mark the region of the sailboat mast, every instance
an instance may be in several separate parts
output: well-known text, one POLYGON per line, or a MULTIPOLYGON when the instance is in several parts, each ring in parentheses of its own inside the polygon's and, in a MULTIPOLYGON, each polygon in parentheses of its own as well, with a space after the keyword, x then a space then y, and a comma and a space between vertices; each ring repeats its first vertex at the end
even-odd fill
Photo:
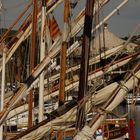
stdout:
MULTIPOLYGON (((45 55, 45 44, 44 31, 45 23, 46 9, 46 0, 42 0, 42 12, 41 27, 41 39, 40 54, 40 62, 44 59, 45 55)), ((40 76, 39 87, 39 122, 43 121, 44 115, 44 94, 43 96, 44 92, 44 71, 43 71, 40 76)))
MULTIPOLYGON (((3 51, 2 64, 2 75, 1 88, 1 98, 0 103, 1 101, 0 107, 0 111, 2 111, 4 107, 4 101, 5 87, 5 65, 6 53, 6 49, 4 43, 3 45, 3 51)), ((0 127, 0 140, 3 140, 3 124, 1 124, 0 127)))
MULTIPOLYGON (((33 3, 33 17, 32 28, 32 32, 31 47, 30 62, 30 73, 32 73, 32 71, 35 66, 35 57, 36 43, 36 35, 37 21, 37 0, 34 0, 33 3)), ((32 115, 33 101, 33 91, 31 90, 29 94, 28 103, 29 101, 28 105, 29 103, 29 111, 28 126, 29 128, 32 127, 32 115)))
MULTIPOLYGON (((88 86, 87 87, 88 77, 88 72, 89 56, 90 47, 91 37, 92 24, 93 18, 94 1, 95 0, 87 0, 86 4, 85 15, 84 31, 83 38, 82 49, 81 66, 80 71, 79 86, 79 90, 78 99, 79 103, 80 101, 84 102, 84 98, 87 94, 88 86)), ((81 106, 83 107, 79 106, 78 107, 77 118, 77 122, 76 126, 77 130, 81 130, 83 128, 85 121, 85 105, 81 106)))
POLYGON ((66 69, 66 54, 68 46, 69 30, 69 0, 65 0, 64 3, 64 27, 63 36, 63 40, 61 49, 61 53, 59 54, 61 54, 60 63, 61 67, 60 72, 60 79, 59 94, 59 106, 63 105, 64 104, 64 100, 65 96, 64 98, 65 89, 65 85, 66 69))

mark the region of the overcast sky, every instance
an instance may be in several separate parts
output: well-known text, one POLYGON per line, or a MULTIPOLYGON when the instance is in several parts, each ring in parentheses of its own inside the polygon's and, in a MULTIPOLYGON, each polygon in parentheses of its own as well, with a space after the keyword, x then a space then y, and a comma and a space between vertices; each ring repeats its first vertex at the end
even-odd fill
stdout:
MULTIPOLYGON (((108 22, 109 29, 114 33, 120 36, 123 36, 131 34, 131 33, 137 25, 138 24, 140 23, 140 0, 129 0, 128 4, 127 4, 119 11, 119 15, 115 14, 108 22)), ((1 0, 3 1, 3 5, 5 9, 5 12, 2 12, 0 26, 3 27, 8 27, 21 12, 30 0, 1 0)), ((110 2, 102 11, 102 15, 103 17, 108 13, 112 11, 115 7, 116 6, 124 0, 110 0, 110 2)), ((57 20, 63 21, 63 17, 59 12, 55 12, 57 16, 57 20)), ((85 0, 80 0, 81 2, 82 3, 78 6, 80 9, 85 2, 85 0)), ((62 7, 61 8, 60 6, 59 11, 61 11, 62 7)), ((62 10, 61 14, 63 12, 62 10)), ((139 32, 140 34, 140 31, 139 32)))
MULTIPOLYGON (((126 35, 131 34, 131 33, 138 24, 140 24, 140 0, 129 0, 128 5, 127 3, 124 7, 123 6, 119 12, 119 15, 115 14, 115 16, 114 16, 110 19, 108 25, 109 23, 110 30, 111 30, 115 33, 122 36, 126 35)), ((115 0, 111 1, 115 3, 114 1, 119 1, 119 4, 122 0, 115 0)), ((108 9, 109 7, 109 6, 112 7, 109 4, 108 9)), ((139 28, 139 32, 140 34, 140 30, 139 28)), ((109 3, 112 4, 113 6, 113 3, 109 3)))

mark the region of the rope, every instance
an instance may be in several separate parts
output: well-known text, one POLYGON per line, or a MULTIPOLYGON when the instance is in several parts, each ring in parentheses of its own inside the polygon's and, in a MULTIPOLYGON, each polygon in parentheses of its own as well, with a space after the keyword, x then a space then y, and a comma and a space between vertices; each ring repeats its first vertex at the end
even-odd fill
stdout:
MULTIPOLYGON (((112 65, 116 59, 119 55, 121 51, 127 47, 128 43, 130 43, 131 40, 134 35, 135 34, 139 31, 140 27, 140 22, 136 27, 131 34, 128 39, 123 46, 123 48, 121 48, 118 52, 115 57, 109 65, 112 65)), ((104 70, 107 71, 107 70, 108 69, 104 70)), ((108 66, 108 68, 109 68, 109 67, 108 66)))
MULTIPOLYGON (((128 116, 128 113, 122 114, 124 115, 119 115, 119 114, 112 112, 114 111, 103 109, 105 108, 100 108, 100 110, 101 110, 108 114, 111 114, 118 118, 123 118, 128 116)), ((100 114, 100 113, 99 112, 99 114, 100 114)), ((102 115, 102 114, 101 113, 101 115, 102 115)))
POLYGON ((140 77, 139 79, 134 72, 134 71, 129 70, 128 72, 134 76, 136 78, 137 78, 138 81, 140 81, 140 77))
POLYGON ((123 84, 120 80, 119 82, 116 82, 119 84, 120 88, 125 90, 127 92, 129 92, 130 91, 128 87, 124 85, 124 82, 123 84), (123 88, 123 87, 124 87, 125 88, 123 88))

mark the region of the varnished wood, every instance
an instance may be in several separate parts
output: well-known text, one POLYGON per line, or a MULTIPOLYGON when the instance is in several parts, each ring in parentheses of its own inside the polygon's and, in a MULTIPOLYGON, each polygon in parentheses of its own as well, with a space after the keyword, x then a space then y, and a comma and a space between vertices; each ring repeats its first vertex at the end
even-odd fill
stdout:
MULTIPOLYGON (((60 63, 61 66, 60 71, 60 79, 59 94, 59 106, 63 105, 64 104, 65 96, 64 97, 65 93, 65 85, 66 69, 66 59, 68 44, 68 40, 63 40, 62 46, 61 49, 61 53, 60 60, 61 58, 60 63)), ((64 11, 64 24, 66 25, 63 25, 68 27, 69 25, 68 26, 69 22, 69 0, 65 0, 64 11)), ((68 33, 65 32, 67 32, 66 27, 64 27, 64 35, 68 33)), ((65 39, 67 39, 66 37, 65 39)))
MULTIPOLYGON (((32 34, 31 47, 30 62, 30 73, 32 73, 32 71, 35 66, 35 60, 36 56, 35 58, 36 52, 35 53, 36 49, 36 35, 37 21, 37 0, 34 0, 33 3, 33 19, 32 30, 32 34)), ((33 101, 33 91, 31 90, 29 94, 28 103, 29 101, 29 114, 28 123, 29 127, 28 125, 29 128, 32 127, 33 123, 32 125, 32 119, 33 113, 32 115, 33 101)))
MULTIPOLYGON (((93 18, 94 1, 95 0, 87 0, 86 5, 85 14, 84 31, 83 36, 82 49, 81 66, 80 71, 79 88, 78 101, 84 100, 82 99, 85 97, 87 93, 87 89, 88 73, 89 56, 90 47, 91 37, 92 24, 93 18)), ((78 108, 77 117, 77 122, 76 126, 77 130, 81 130, 83 127, 85 123, 85 105, 81 106, 83 107, 79 106, 78 108)))

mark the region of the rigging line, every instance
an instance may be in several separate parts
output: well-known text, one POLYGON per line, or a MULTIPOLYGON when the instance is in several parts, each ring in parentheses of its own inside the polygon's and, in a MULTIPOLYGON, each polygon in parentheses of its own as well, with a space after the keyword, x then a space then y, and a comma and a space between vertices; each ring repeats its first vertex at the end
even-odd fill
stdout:
MULTIPOLYGON (((65 81, 66 83, 66 79, 71 79, 72 76, 73 78, 73 72, 71 68, 71 62, 73 66, 73 61, 71 61, 71 57, 69 54, 68 59, 66 56, 66 64, 67 64, 66 68, 67 66, 66 70, 67 72, 67 70, 70 66, 71 71, 70 69, 70 74, 68 73, 66 73, 66 77, 65 81)), ((70 5, 71 3, 71 1, 69 1, 68 10, 69 8, 68 22, 69 31, 71 34, 71 27, 72 21, 71 23, 72 17, 72 9, 70 5)), ((70 34, 68 43, 68 47, 67 50, 70 46, 70 42, 72 38, 71 39, 71 35, 70 34)), ((70 55, 72 51, 72 50, 70 47, 70 55)), ((72 58, 72 60, 73 60, 73 59, 72 58)), ((72 80, 73 80, 73 79, 72 78, 72 80)), ((66 98, 66 97, 65 96, 65 98, 66 98)))
MULTIPOLYGON (((69 123, 68 119, 70 119, 71 121, 72 117, 73 119, 76 114, 76 112, 74 113, 75 110, 74 110, 70 113, 72 114, 68 114, 70 115, 63 120, 65 121, 60 123, 62 124, 59 126, 59 130, 61 130, 61 129, 65 124, 68 120, 69 123)), ((65 129, 71 127, 69 126, 67 126, 65 129)), ((73 124, 71 124, 72 127, 73 124)))
MULTIPOLYGON (((139 93, 140 89, 140 81, 138 82, 138 86, 137 88, 134 84, 135 90, 135 92, 133 94, 133 105, 135 106, 137 101, 138 95, 140 92, 139 93), (135 97, 135 101, 134 99, 135 97)), ((134 81, 135 83, 135 80, 134 81)))
MULTIPOLYGON (((95 31, 94 36, 92 36, 93 34, 91 36, 90 47, 90 51, 89 56, 90 54, 89 58, 89 62, 91 57, 92 60, 94 57, 94 61, 98 60, 96 58, 97 53, 96 49, 97 50, 95 45, 94 47, 95 43, 95 35, 97 31, 95 31)), ((94 19, 95 22, 92 24, 92 28, 95 28, 99 21, 98 22, 99 17, 98 20, 96 14, 100 13, 99 12, 99 6, 97 11, 98 13, 95 12, 94 19)), ((89 66, 89 71, 88 72, 92 71, 96 69, 96 64, 92 65, 94 64, 90 65, 89 66)), ((89 82, 90 80, 91 82, 91 87, 93 85, 93 87, 96 87, 95 81, 94 84, 92 84, 92 80, 90 76, 89 82)))
MULTIPOLYGON (((103 38, 103 58, 102 56, 103 60, 103 64, 104 62, 103 67, 103 73, 104 71, 104 67, 106 64, 106 55, 107 57, 106 52, 106 43, 105 45, 106 41, 105 30, 105 22, 102 26, 103 30, 102 28, 103 38)), ((104 16, 103 9, 101 9, 101 13, 103 20, 104 18, 104 16)), ((105 77, 105 73, 104 72, 103 77, 105 77)), ((104 81, 105 83, 105 80, 104 81)))
POLYGON ((24 53, 23 63, 22 61, 23 65, 22 63, 23 67, 23 71, 22 76, 23 74, 23 80, 22 78, 23 82, 25 80, 24 77, 26 78, 27 76, 27 66, 28 62, 27 64, 28 52, 28 43, 29 39, 27 39, 24 49, 25 55, 24 53))
MULTIPOLYGON (((126 47, 127 46, 131 39, 127 39, 130 40, 128 41, 124 44, 123 48, 122 48, 119 50, 118 51, 116 55, 113 59, 111 63, 107 64, 110 65, 107 67, 110 68, 108 67, 110 66, 115 62, 116 58, 120 55, 121 51, 123 51, 124 47, 125 49, 126 47), (126 44, 127 44, 127 45, 126 46, 126 44)), ((109 70, 107 69, 103 70, 105 71, 109 70)), ((140 23, 139 26, 140 28, 140 23)))
POLYGON ((133 72, 135 71, 128 70, 130 71, 126 71, 128 72, 136 78, 138 79, 139 82, 140 80, 140 78, 136 76, 137 75, 133 72))
POLYGON ((120 88, 125 90, 127 93, 130 91, 127 86, 126 87, 124 82, 123 84, 120 80, 119 82, 116 82, 119 84, 120 88), (123 87, 124 87, 124 88, 123 89, 123 87))
MULTIPOLYGON (((100 38, 101 43, 99 44, 101 45, 100 48, 100 61, 102 67, 103 67, 102 71, 103 69, 103 83, 105 87, 106 84, 107 79, 105 79, 105 75, 106 77, 105 73, 106 74, 104 70, 104 67, 106 63, 106 59, 105 48, 105 30, 104 23, 99 29, 101 30, 102 28, 102 36, 103 42, 100 38), (101 55, 103 49, 103 58, 101 55)), ((98 7, 99 9, 99 0, 98 2, 98 7)), ((102 9, 101 10, 101 14, 103 14, 102 9)), ((98 10, 98 11, 99 11, 100 10, 98 10)), ((99 23, 98 22, 98 24, 99 24, 99 23)), ((100 32, 101 34, 101 31, 100 32)))
POLYGON ((134 29, 132 33, 131 33, 129 37, 125 43, 122 49, 119 49, 121 50, 117 52, 119 52, 126 48, 128 44, 129 43, 130 43, 132 38, 134 35, 135 34, 139 31, 140 27, 140 22, 134 29))
MULTIPOLYGON (((90 128, 92 124, 93 125, 100 116, 101 115, 97 115, 96 118, 93 119, 90 123, 90 128), (95 121, 95 119, 96 119, 96 120, 95 121)), ((105 104, 106 107, 109 105, 105 104)))
MULTIPOLYGON (((102 46, 101 38, 101 25, 98 29, 98 33, 99 39, 98 38, 99 43, 98 41, 99 45, 99 49, 100 59, 100 67, 102 65, 101 62, 102 59, 101 54, 102 50, 101 52, 102 48, 101 44, 102 46)), ((100 22, 100 13, 99 9, 101 9, 99 7, 99 0, 97 4, 98 4, 97 6, 98 8, 96 15, 97 13, 97 26, 100 22)))
MULTIPOLYGON (((94 36, 92 32, 93 43, 93 47, 92 45, 93 51, 93 58, 94 56, 95 58, 94 59, 95 63, 96 62, 96 58, 95 55, 96 57, 98 54, 98 49, 100 48, 96 48, 95 44, 96 46, 95 35, 97 38, 97 30, 94 31, 94 36), (94 50, 95 50, 95 51, 94 52, 94 50)), ((98 23, 97 13, 96 12, 94 17, 96 18, 94 18, 95 22, 93 24, 94 29, 98 23)), ((96 63, 93 65, 93 66, 92 70, 96 70, 98 66, 97 65, 96 63)), ((94 84, 94 88, 96 85, 95 83, 97 83, 97 79, 95 74, 94 84)), ((97 12, 99 12, 98 10, 97 12)), ((99 57, 100 57, 101 56, 99 56, 99 57)), ((97 59, 98 59, 98 58, 97 57, 97 59)))
POLYGON ((124 45, 124 48, 126 48, 126 47, 131 40, 134 35, 134 34, 138 33, 138 32, 140 29, 140 22, 134 29, 130 35, 128 39, 124 45))
MULTIPOLYGON (((59 129, 58 130, 61 129, 64 125, 65 124, 66 120, 70 119, 70 118, 75 116, 75 113, 76 113, 74 109, 71 112, 68 116, 64 118, 64 122, 61 122, 61 124, 60 127, 58 126, 59 129), (75 113, 74 113, 75 112, 75 113), (74 114, 73 113, 74 113, 74 114)), ((42 131, 46 131, 44 129, 46 129, 46 127, 48 127, 48 125, 47 125, 43 127, 40 132, 38 132, 38 130, 35 130, 35 132, 33 132, 32 134, 37 133, 37 132, 39 133, 42 133, 42 131)), ((55 121, 51 121, 51 124, 55 124, 55 121)), ((51 127, 53 129, 55 126, 53 125, 51 127), (54 127, 53 126, 54 126, 54 127)), ((60 120, 61 121, 62 119, 60 120)), ((67 128, 67 127, 65 126, 67 128)), ((58 118, 59 119, 59 118, 58 118)))
POLYGON ((5 33, 4 33, 0 39, 0 42, 4 41, 4 40, 8 34, 18 22, 21 18, 28 10, 31 6, 32 5, 32 1, 25 9, 16 19, 14 22, 5 33))
POLYGON ((105 60, 106 56, 106 52, 105 49, 106 51, 106 46, 105 41, 106 43, 105 30, 105 23, 103 26, 103 48, 104 56, 103 57, 105 60))
POLYGON ((2 19, 3 16, 3 20, 1 19, 1 23, 3 21, 3 27, 1 27, 6 29, 7 27, 6 22, 6 18, 5 11, 1 16, 2 19))
MULTIPOLYGON (((98 108, 100 109, 106 113, 109 114, 111 114, 118 118, 123 118, 128 116, 128 112, 122 115, 120 115, 116 113, 112 112, 114 111, 107 110, 101 107, 98 108)), ((98 110, 97 109, 97 111, 98 111, 98 110)), ((99 112, 100 114, 100 111, 99 112)))
MULTIPOLYGON (((86 94, 85 98, 80 101, 79 102, 77 106, 79 107, 79 109, 91 98, 92 98, 93 95, 95 95, 97 90, 100 86, 100 85, 96 87, 93 87, 89 90, 87 96, 86 94)), ((94 105, 93 103, 92 105, 94 105)))

